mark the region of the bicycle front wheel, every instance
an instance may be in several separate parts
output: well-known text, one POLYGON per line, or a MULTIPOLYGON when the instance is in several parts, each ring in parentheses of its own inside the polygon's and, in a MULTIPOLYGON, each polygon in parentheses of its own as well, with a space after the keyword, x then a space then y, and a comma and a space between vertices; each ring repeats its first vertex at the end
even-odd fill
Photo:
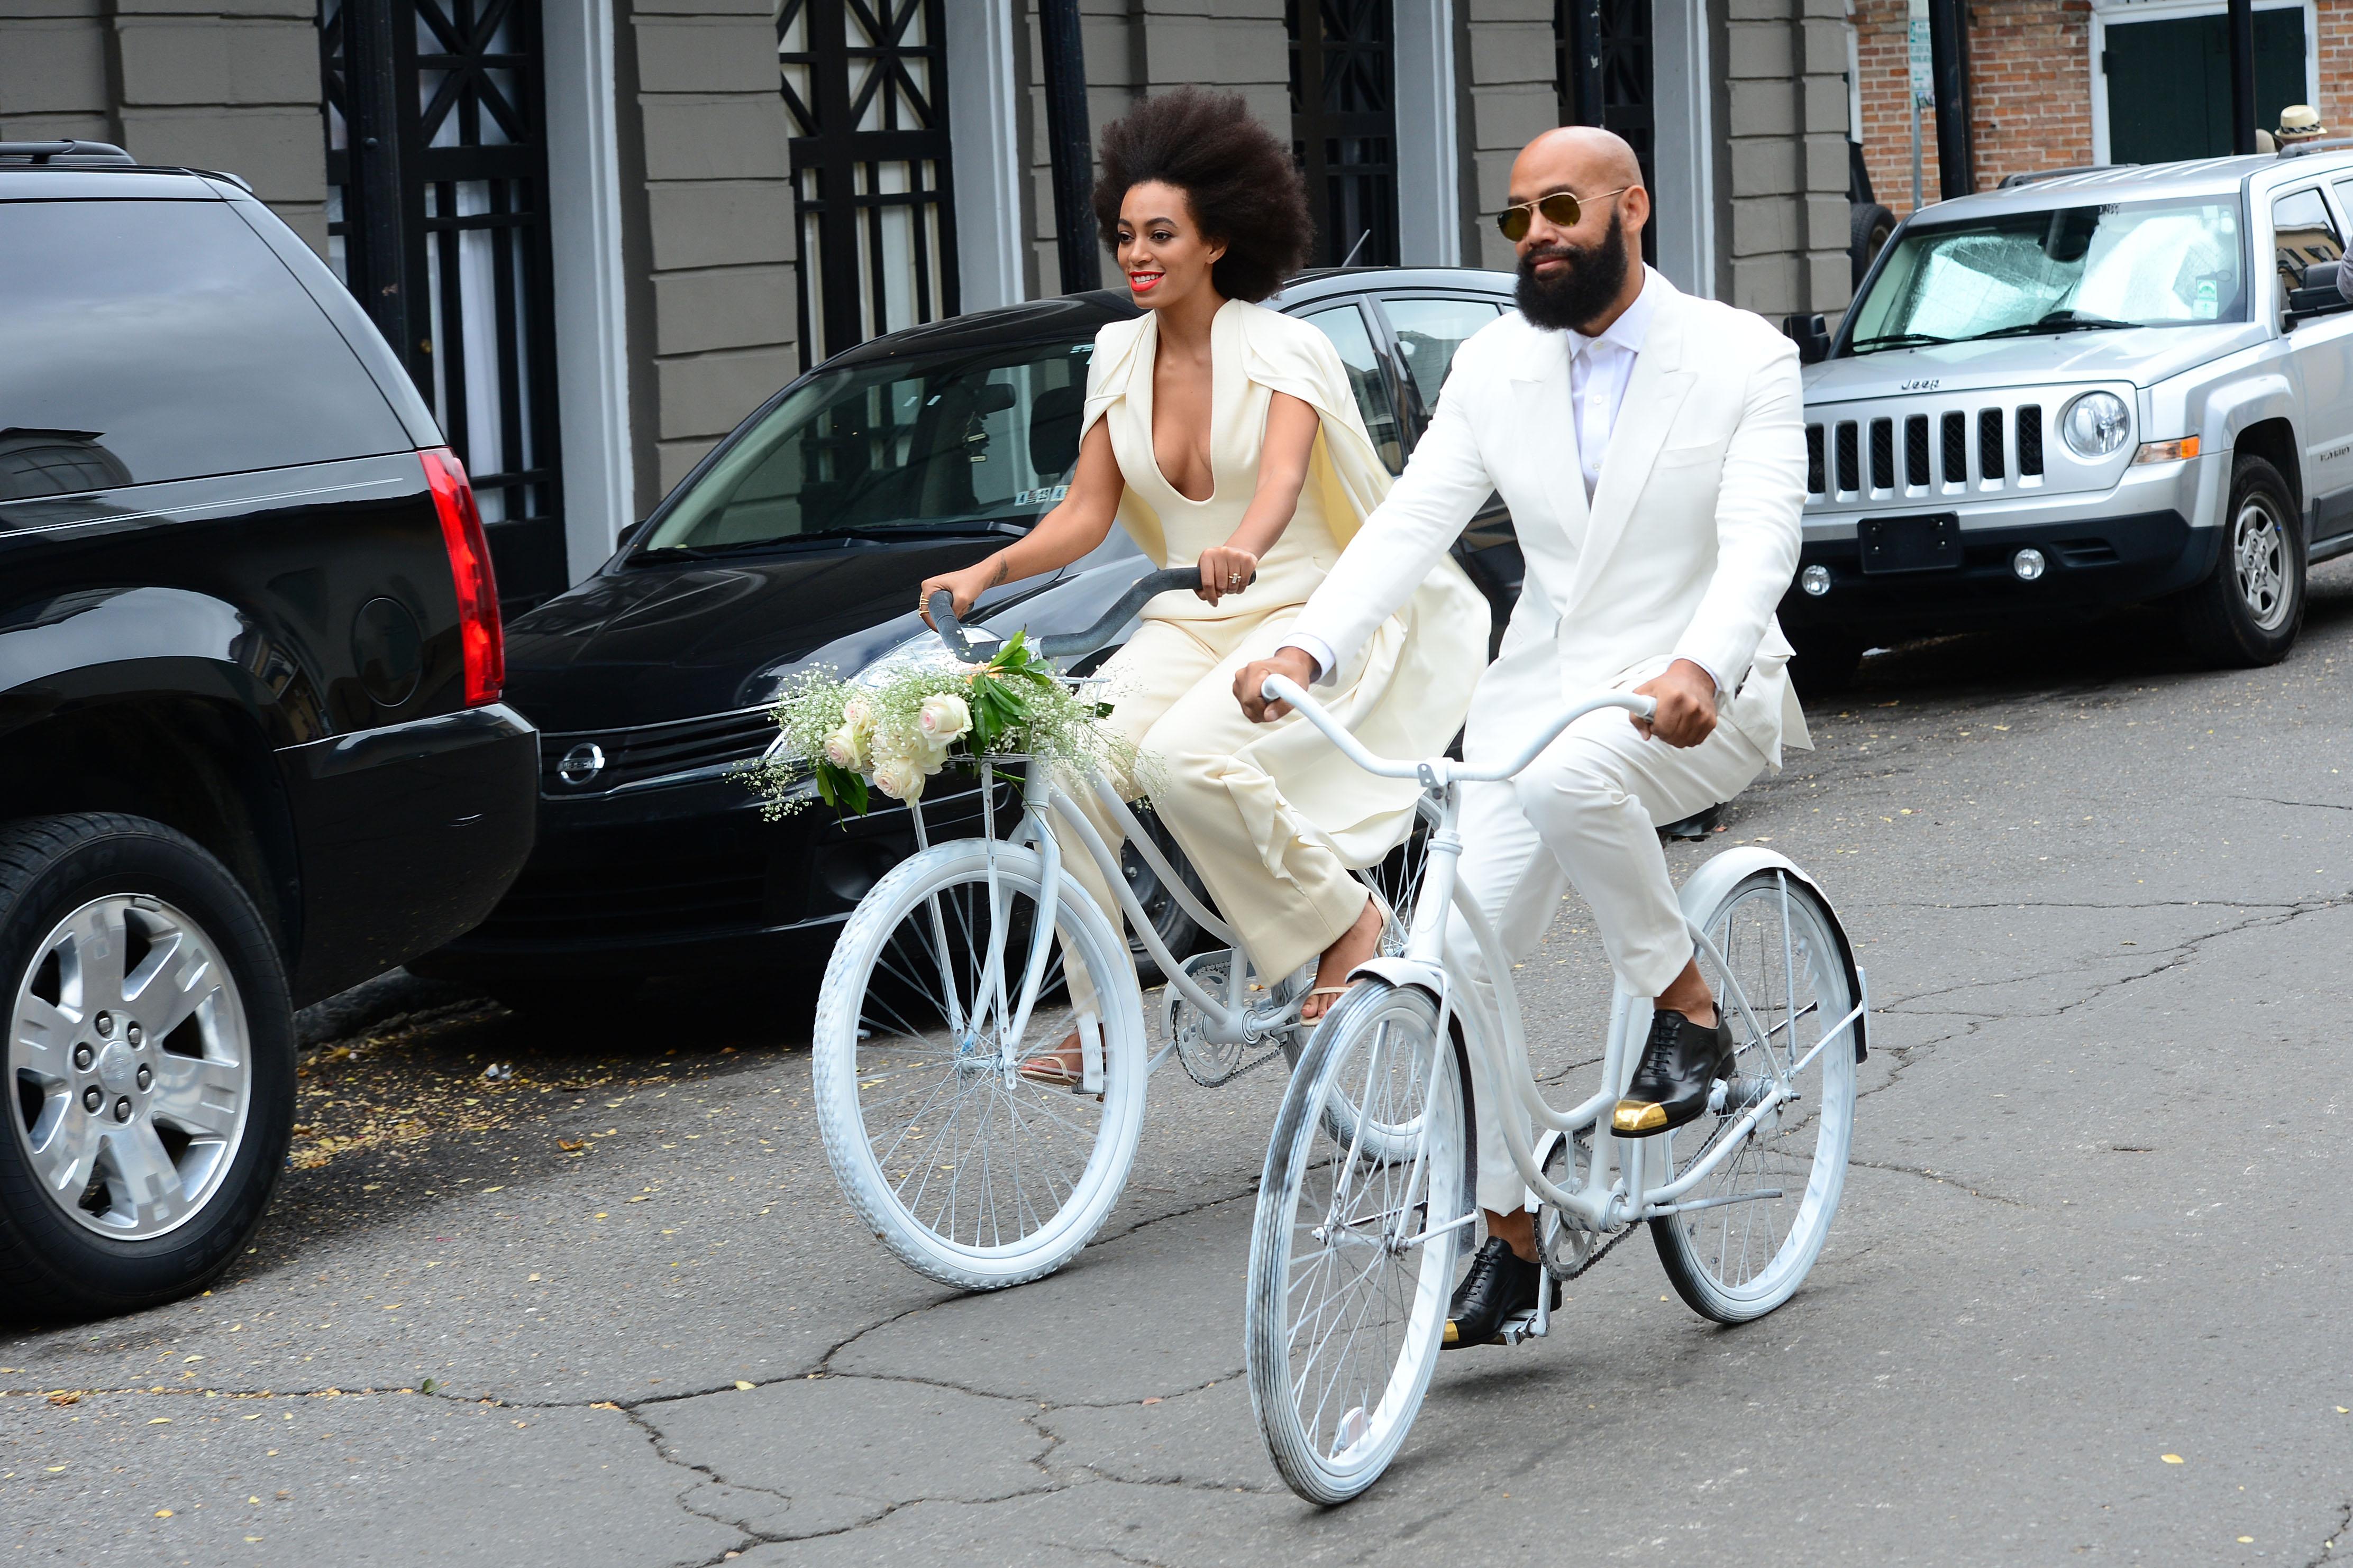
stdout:
POLYGON ((812 1049, 812 1083, 826 1152, 847 1197, 877 1237, 911 1268, 947 1286, 995 1289, 1037 1279, 1063 1265, 1094 1235, 1120 1196, 1140 1134, 1147 1068, 1139 996, 1124 941, 1083 890, 1063 878, 1050 921, 1039 931, 1043 860, 1034 848, 975 839, 936 846, 895 868, 867 894, 842 930, 819 993, 812 1049), (1022 1061, 1056 1049, 1075 1032, 1091 1063, 1081 1087, 1062 1088, 1021 1078, 1022 1061), (1037 1002, 1027 1021, 1017 1019, 1029 963, 1042 940, 1037 1002))
POLYGON ((1374 1484, 1399 1448, 1418 1411, 1440 1349, 1453 1274, 1472 1185, 1458 1054, 1436 1034, 1436 1005, 1426 994, 1370 978, 1356 984, 1319 1025, 1293 1078, 1275 1123, 1257 1204, 1246 1299, 1247 1362, 1253 1407, 1272 1463, 1295 1493, 1319 1505, 1346 1501, 1374 1484), (1366 1124, 1393 1131, 1394 1136, 1365 1137, 1366 1124))
POLYGON ((1764 1316, 1794 1295, 1821 1251, 1841 1195, 1851 1144, 1856 1090, 1854 1032, 1839 1026, 1855 1000, 1833 913, 1810 886, 1782 869, 1768 868, 1738 880, 1702 923, 1715 951, 1702 950, 1699 963, 1736 1042, 1736 1069, 1724 1110, 1669 1136, 1691 1150, 1683 1169, 1709 1157, 1726 1138, 1738 1141, 1709 1176, 1684 1197, 1695 1206, 1651 1222, 1652 1238, 1670 1279, 1689 1307, 1717 1322, 1738 1323, 1764 1316), (1793 1095, 1741 1133, 1746 1112, 1776 1084, 1785 1084, 1793 1095))

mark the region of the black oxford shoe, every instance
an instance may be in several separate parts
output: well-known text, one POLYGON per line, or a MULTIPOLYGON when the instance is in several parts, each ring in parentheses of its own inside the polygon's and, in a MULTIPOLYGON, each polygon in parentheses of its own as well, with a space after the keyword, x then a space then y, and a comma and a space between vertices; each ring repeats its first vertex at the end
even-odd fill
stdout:
MULTIPOLYGON (((1452 1296, 1443 1342, 1446 1349, 1496 1343, 1504 1324, 1515 1314, 1535 1311, 1545 1276, 1540 1265, 1521 1260, 1502 1237, 1491 1237, 1474 1256, 1468 1273, 1452 1296)), ((1561 1299, 1559 1284, 1551 1283, 1552 1305, 1556 1308, 1561 1299)))
POLYGON ((1650 1137, 1696 1120, 1705 1110, 1714 1080, 1732 1074, 1735 1052, 1731 1030, 1719 1007, 1718 1024, 1706 1028, 1694 1024, 1679 1012, 1663 1009, 1655 1012, 1646 1047, 1624 1097, 1618 1101, 1612 1115, 1612 1131, 1620 1137, 1650 1137))

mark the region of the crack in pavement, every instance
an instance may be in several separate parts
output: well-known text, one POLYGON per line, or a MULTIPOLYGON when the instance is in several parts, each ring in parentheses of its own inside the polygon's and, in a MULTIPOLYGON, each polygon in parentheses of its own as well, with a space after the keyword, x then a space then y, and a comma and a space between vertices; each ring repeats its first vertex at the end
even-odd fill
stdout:
POLYGON ((2353 805, 2299 801, 2250 795, 2238 795, 2232 798, 2276 805, 2284 806, 2353 812, 2353 805))
POLYGON ((2337 1542, 2349 1528, 2353 1528, 2353 1500, 2339 1506, 2336 1523, 2317 1553, 2307 1562, 2304 1568, 2319 1568, 2334 1560, 2332 1553, 2337 1542))
MULTIPOLYGON (((2180 967, 2191 961, 2207 943, 2253 930, 2289 923, 2305 916, 2346 907, 2341 900, 2332 898, 2277 905, 2217 904, 2217 908, 2273 910, 2280 912, 2255 916, 2193 936, 2140 956, 2174 955, 2145 970, 2094 984, 2085 994, 2043 1013, 2013 1009, 1980 1016, 2010 1018, 2052 1018, 2102 998, 2109 992, 2180 967)), ((1891 1000, 1879 1011, 1892 1011, 1917 1002, 1978 989, 2081 974, 2096 963, 2108 961, 2104 956, 1994 981, 1972 981, 1912 994, 1891 1000)))
POLYGON ((1986 1192, 1926 1167, 1850 1157, 1850 1165, 1917 1176, 1936 1184, 1948 1186, 1980 1200, 2020 1208, 2030 1208, 2033 1206, 2021 1200, 2002 1194, 1986 1192))

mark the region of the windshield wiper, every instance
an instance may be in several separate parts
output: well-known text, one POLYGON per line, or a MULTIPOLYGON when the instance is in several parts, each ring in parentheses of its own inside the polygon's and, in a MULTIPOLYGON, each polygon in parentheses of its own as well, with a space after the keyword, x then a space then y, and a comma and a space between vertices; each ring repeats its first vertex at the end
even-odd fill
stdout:
POLYGON ((2068 310, 2052 312, 2033 322, 2019 323, 1977 334, 1964 341, 1973 341, 2036 334, 2053 334, 2089 330, 2129 330, 2141 324, 2068 310))
POLYGON ((859 526, 705 545, 666 545, 641 549, 629 557, 630 562, 656 563, 706 560, 773 551, 802 551, 847 543, 888 543, 913 540, 1026 533, 1027 528, 1009 520, 976 519, 967 521, 859 526))
POLYGON ((1882 334, 1853 340, 1849 344, 1849 353, 1858 353, 1879 348, 1911 347, 1945 344, 1957 340, 1921 332, 1905 331, 1882 334))

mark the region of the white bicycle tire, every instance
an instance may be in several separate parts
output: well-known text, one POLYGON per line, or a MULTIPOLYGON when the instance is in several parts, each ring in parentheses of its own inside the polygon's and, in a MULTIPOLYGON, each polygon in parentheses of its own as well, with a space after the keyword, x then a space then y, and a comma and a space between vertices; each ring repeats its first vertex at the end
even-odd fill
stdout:
MULTIPOLYGON (((887 1175, 870 1139, 860 1097, 861 1017, 876 969, 902 922, 925 912, 934 896, 958 888, 984 888, 992 853, 985 840, 965 839, 933 847, 895 867, 866 894, 842 929, 820 988, 812 1042, 812 1086, 822 1141, 842 1192, 871 1233, 911 1268, 944 1285, 972 1291, 1001 1289, 1034 1280, 1060 1268, 1093 1237, 1121 1197, 1141 1133, 1147 1059, 1139 992, 1124 942, 1087 894, 1065 875, 1058 890, 1056 921, 1061 944, 1078 948, 1101 995, 1104 1089, 1087 1163, 1050 1216, 1012 1241, 986 1246, 943 1235, 913 1212, 887 1175)), ((998 843, 993 852, 998 884, 1035 904, 1043 876, 1043 858, 1029 847, 998 843)), ((1079 1100, 1070 1091, 1021 1084, 1005 1092, 1079 1100)), ((1017 1057, 1050 1048, 1054 1042, 1041 1038, 1021 1041, 1017 1057)), ((1009 958, 1018 975, 1020 954, 1009 958)), ((1033 1101, 1050 1113, 1051 1101, 1033 1101)))
MULTIPOLYGON (((1804 1179, 1792 1200, 1736 1201, 1651 1221, 1652 1239, 1672 1285, 1694 1311, 1726 1325, 1754 1321, 1779 1308, 1796 1293, 1822 1251, 1841 1200, 1851 1151, 1856 1097, 1854 1033, 1848 1031, 1822 1045, 1799 1084, 1804 1094, 1788 1121, 1762 1124, 1691 1197, 1736 1200, 1741 1191, 1788 1191, 1802 1163, 1804 1179), (1810 1125, 1812 1144, 1799 1152, 1810 1125)), ((1767 926, 1785 921, 1793 940, 1780 952, 1774 933, 1757 944, 1760 964, 1744 984, 1757 1025, 1776 1033, 1788 1013, 1815 1019, 1816 1031, 1845 1016, 1858 1000, 1836 914, 1802 878, 1767 868, 1744 876, 1722 895, 1701 924, 1723 956, 1739 969, 1745 962, 1728 939, 1742 910, 1754 907, 1767 926), (1778 995, 1781 988, 1798 994, 1796 1007, 1778 995)), ((1757 1028, 1729 997, 1711 955, 1702 954, 1703 969, 1732 1026, 1743 1065, 1751 1062, 1757 1028)), ((1684 1164, 1700 1159, 1716 1119, 1704 1118, 1673 1135, 1687 1142, 1684 1164)))
MULTIPOLYGON (((1417 1112, 1390 1119, 1428 1140, 1419 1178, 1407 1160, 1407 1187, 1373 1200, 1407 1210, 1411 1224, 1432 1227, 1468 1212, 1472 1193, 1469 1129, 1457 1054, 1451 1041, 1435 1041, 1436 1005, 1424 993, 1369 978, 1355 986, 1321 1022, 1291 1081, 1273 1128, 1256 1209, 1246 1293, 1246 1356, 1254 1414, 1273 1465, 1295 1494, 1322 1506, 1349 1501, 1377 1482, 1407 1437, 1440 1353, 1462 1226, 1449 1227, 1408 1249, 1418 1260, 1408 1300, 1391 1357, 1383 1340, 1363 1359, 1366 1374, 1359 1384, 1345 1370, 1366 1316, 1334 1294, 1301 1293, 1324 1265, 1312 1254, 1304 1279, 1294 1277, 1298 1239, 1305 1234, 1323 1256, 1344 1257, 1343 1249, 1312 1235, 1301 1205, 1314 1205, 1315 1180, 1350 1159, 1330 1143, 1334 1129, 1355 1120, 1333 1115, 1332 1101, 1353 1105, 1373 1100, 1371 1070, 1351 1100, 1350 1068, 1371 1054, 1379 1023, 1393 1016, 1418 1023, 1426 1049, 1426 1089, 1417 1112), (1325 1391, 1302 1417, 1321 1342, 1294 1365, 1298 1326, 1314 1332, 1312 1321, 1349 1322, 1351 1340, 1327 1365, 1325 1391), (1358 1405, 1335 1406, 1358 1386, 1358 1405)), ((1389 1286, 1370 1278, 1380 1260, 1360 1270, 1352 1256, 1328 1272, 1350 1290, 1379 1297, 1389 1286)), ((1370 1235, 1366 1222, 1325 1216, 1324 1232, 1355 1245, 1370 1235)))

